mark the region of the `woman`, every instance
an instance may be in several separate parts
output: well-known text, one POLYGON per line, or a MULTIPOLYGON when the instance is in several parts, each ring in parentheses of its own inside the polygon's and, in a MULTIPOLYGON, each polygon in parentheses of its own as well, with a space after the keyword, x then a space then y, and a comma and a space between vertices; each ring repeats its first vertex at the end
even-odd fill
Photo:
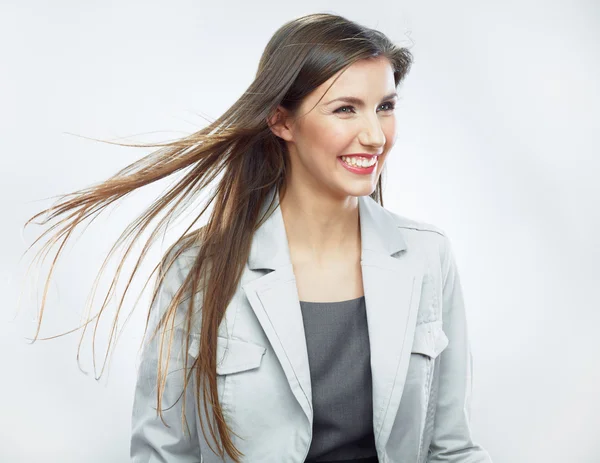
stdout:
POLYGON ((459 276, 447 236, 440 228, 392 213, 383 207, 381 174, 397 134, 394 106, 398 98, 396 91, 413 61, 410 52, 391 43, 383 34, 334 14, 311 14, 286 23, 273 36, 262 55, 255 80, 241 98, 220 118, 198 133, 164 146, 151 156, 60 205, 51 217, 76 209, 71 223, 62 231, 68 233, 90 213, 144 185, 186 168, 186 175, 139 220, 140 233, 159 212, 174 203, 157 228, 168 222, 176 210, 222 172, 209 204, 217 200, 205 226, 183 234, 163 257, 149 312, 150 332, 145 336, 133 404, 131 456, 133 462, 298 462, 311 461, 491 463, 488 453, 472 440, 469 418, 472 362, 459 276))

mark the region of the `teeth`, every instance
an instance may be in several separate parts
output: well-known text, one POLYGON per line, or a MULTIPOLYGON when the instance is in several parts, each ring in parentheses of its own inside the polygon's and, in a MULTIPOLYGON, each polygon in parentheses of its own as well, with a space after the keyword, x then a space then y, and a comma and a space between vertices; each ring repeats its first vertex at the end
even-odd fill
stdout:
POLYGON ((359 157, 353 156, 351 157, 341 156, 341 159, 346 163, 354 167, 361 167, 363 168, 370 167, 378 161, 376 156, 371 159, 368 159, 363 157, 359 157))

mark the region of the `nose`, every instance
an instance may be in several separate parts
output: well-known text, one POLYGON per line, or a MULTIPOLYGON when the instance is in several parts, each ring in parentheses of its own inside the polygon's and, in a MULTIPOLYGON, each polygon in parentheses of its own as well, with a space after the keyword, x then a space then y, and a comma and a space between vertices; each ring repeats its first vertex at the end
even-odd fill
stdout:
POLYGON ((386 141, 386 137, 381 127, 380 121, 376 115, 372 117, 365 117, 363 126, 361 131, 359 135, 359 142, 364 145, 372 146, 376 148, 380 148, 384 146, 386 141))

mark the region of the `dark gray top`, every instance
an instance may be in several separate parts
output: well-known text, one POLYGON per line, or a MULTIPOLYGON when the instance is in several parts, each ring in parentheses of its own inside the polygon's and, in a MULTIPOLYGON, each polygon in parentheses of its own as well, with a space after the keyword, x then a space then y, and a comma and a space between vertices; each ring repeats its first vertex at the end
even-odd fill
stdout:
POLYGON ((372 387, 370 360, 370 353, 364 295, 355 299, 337 302, 314 302, 300 301, 306 338, 312 386, 312 396, 314 415, 312 440, 306 462, 331 462, 341 463, 345 461, 360 462, 373 461, 377 463, 373 428, 372 387), (368 460, 362 460, 367 457, 375 457, 368 460))

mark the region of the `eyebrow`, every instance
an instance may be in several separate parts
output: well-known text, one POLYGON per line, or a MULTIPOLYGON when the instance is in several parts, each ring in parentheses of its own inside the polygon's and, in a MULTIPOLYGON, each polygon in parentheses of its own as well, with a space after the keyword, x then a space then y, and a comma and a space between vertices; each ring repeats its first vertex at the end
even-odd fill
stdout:
MULTIPOLYGON (((364 101, 358 98, 354 97, 346 96, 342 96, 329 101, 330 102, 324 103, 327 105, 333 102, 338 101, 342 101, 358 105, 364 105, 364 101)), ((381 101, 393 98, 398 96, 396 92, 390 94, 383 97, 381 101)))

